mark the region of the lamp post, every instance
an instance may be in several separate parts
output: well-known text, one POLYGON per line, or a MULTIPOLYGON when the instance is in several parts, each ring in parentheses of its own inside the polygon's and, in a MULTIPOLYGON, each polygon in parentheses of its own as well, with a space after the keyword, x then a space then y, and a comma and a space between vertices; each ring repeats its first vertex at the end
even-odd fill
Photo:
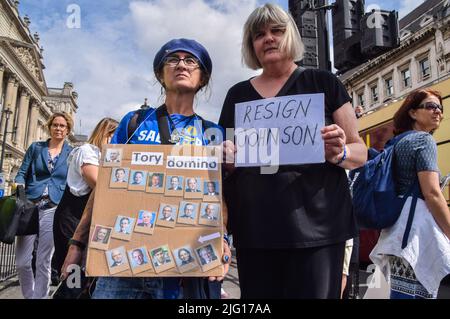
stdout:
POLYGON ((6 139, 7 132, 9 119, 12 112, 8 107, 1 112, 5 114, 5 120, 6 118, 5 124, 3 137, 2 146, 2 151, 0 161, 0 173, 4 172, 3 171, 3 165, 5 153, 6 139))

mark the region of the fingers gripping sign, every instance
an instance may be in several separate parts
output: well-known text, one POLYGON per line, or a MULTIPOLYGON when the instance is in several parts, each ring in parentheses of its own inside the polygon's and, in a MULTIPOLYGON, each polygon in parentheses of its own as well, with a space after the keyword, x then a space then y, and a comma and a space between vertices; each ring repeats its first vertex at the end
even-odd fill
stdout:
POLYGON ((346 139, 346 135, 343 129, 336 124, 332 124, 321 129, 322 139, 324 140, 325 148, 325 156, 327 161, 335 164, 341 161, 344 156, 345 151, 346 139))

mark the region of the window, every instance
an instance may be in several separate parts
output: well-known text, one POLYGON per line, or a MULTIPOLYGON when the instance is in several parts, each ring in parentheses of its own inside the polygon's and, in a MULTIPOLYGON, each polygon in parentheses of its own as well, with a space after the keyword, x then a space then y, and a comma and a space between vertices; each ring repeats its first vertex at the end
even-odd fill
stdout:
POLYGON ((420 27, 424 27, 429 24, 433 21, 433 17, 429 15, 425 15, 421 21, 420 23, 420 27))
POLYGON ((371 93, 372 102, 373 104, 378 102, 378 89, 377 85, 370 87, 371 93))
POLYGON ((428 58, 425 58, 419 61, 420 73, 422 80, 423 80, 429 77, 431 73, 431 69, 430 62, 428 58))
POLYGON ((364 93, 357 93, 357 97, 358 105, 359 105, 363 107, 365 106, 364 101, 364 93))
POLYGON ((402 30, 400 34, 400 40, 402 41, 404 40, 412 34, 411 31, 407 30, 402 30))
POLYGON ((389 97, 393 95, 394 94, 393 81, 392 77, 390 77, 385 79, 385 93, 386 97, 389 97))
POLYGON ((408 68, 401 71, 401 75, 403 88, 406 88, 411 87, 411 74, 409 68, 408 68))

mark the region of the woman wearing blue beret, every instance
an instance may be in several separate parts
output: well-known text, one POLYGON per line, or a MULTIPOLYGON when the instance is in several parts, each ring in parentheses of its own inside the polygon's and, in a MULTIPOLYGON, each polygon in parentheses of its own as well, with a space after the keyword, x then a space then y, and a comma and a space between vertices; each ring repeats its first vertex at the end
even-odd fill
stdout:
MULTIPOLYGON (((153 62, 154 74, 161 85, 165 96, 164 104, 156 109, 151 108, 130 112, 122 119, 111 143, 116 144, 148 144, 205 145, 218 144, 222 142, 223 131, 218 125, 203 119, 194 112, 194 99, 197 93, 208 85, 212 70, 212 62, 206 49, 199 43, 193 40, 181 38, 172 40, 163 45, 156 55, 153 62)), ((222 277, 198 278, 131 278, 103 277, 98 279, 93 298, 104 299, 142 299, 146 298, 157 299, 163 298, 208 299, 220 298, 221 283, 222 277)), ((81 222, 74 236, 75 240, 87 244, 92 210, 93 196, 91 197, 81 222)), ((74 246, 66 259, 66 264, 79 263, 80 247, 74 246)), ((227 273, 231 254, 228 245, 224 242, 224 252, 225 270, 227 273)))

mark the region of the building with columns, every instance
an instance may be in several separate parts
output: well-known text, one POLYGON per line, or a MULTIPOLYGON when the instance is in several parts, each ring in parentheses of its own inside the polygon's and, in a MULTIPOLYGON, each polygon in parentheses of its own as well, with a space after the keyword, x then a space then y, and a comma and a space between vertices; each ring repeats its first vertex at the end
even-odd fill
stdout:
MULTIPOLYGON (((73 89, 72 83, 67 82, 62 89, 47 88, 43 71, 45 67, 43 63, 43 50, 39 44, 39 36, 36 32, 32 35, 29 26, 31 22, 29 17, 20 17, 18 9, 19 1, 5 0, 0 0, 0 127, 0 142, 6 141, 4 153, 3 171, 8 186, 14 178, 27 148, 34 141, 47 139, 49 135, 45 125, 52 113, 56 111, 65 111, 74 117, 77 110, 77 94, 73 89)), ((74 143, 74 134, 68 138, 74 143)))

